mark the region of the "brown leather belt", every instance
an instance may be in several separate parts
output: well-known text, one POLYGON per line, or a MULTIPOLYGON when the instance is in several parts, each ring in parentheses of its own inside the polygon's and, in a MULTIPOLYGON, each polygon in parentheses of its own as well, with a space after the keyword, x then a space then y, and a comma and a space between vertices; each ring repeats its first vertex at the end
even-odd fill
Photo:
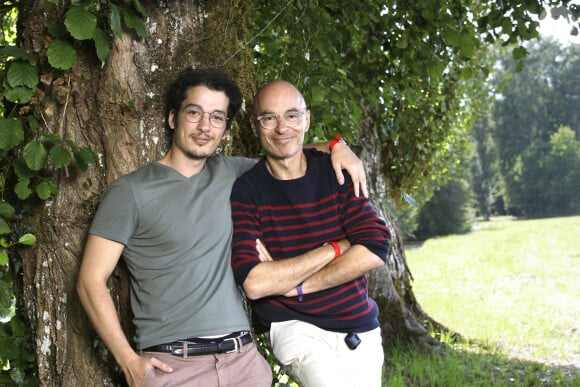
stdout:
POLYGON ((172 355, 185 358, 189 356, 215 354, 235 352, 239 352, 241 347, 250 343, 253 341, 251 334, 247 331, 241 331, 239 335, 234 337, 220 338, 207 342, 196 342, 196 340, 209 340, 207 339, 197 339, 195 338, 177 341, 153 346, 142 349, 145 352, 154 352, 171 353, 172 355))

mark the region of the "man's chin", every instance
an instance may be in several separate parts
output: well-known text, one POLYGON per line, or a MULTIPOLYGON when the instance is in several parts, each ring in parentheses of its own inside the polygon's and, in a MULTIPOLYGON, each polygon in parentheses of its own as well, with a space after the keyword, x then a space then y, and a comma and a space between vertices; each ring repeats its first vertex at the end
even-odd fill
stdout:
POLYGON ((195 160, 203 160, 208 158, 211 154, 204 152, 188 152, 187 155, 190 159, 195 160))

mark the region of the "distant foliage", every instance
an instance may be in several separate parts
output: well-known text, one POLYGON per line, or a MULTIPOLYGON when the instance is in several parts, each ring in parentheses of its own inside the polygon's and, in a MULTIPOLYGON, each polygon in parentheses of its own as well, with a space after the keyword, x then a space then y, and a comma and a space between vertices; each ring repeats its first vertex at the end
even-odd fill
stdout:
MULTIPOLYGON (((488 164, 488 170, 496 162, 499 166, 498 171, 485 177, 489 186, 493 186, 494 182, 501 178, 502 190, 496 190, 494 201, 501 199, 505 204, 508 212, 513 215, 536 218, 580 214, 579 197, 579 167, 580 111, 579 107, 580 95, 580 46, 562 47, 552 40, 528 45, 529 55, 524 61, 525 65, 523 72, 514 73, 516 65, 510 57, 505 55, 498 58, 496 81, 498 85, 504 85, 491 111, 491 119, 483 123, 485 132, 490 133, 497 152, 496 159, 480 158, 488 164)), ((488 141, 488 137, 481 137, 479 144, 488 141)))
POLYGON ((474 218, 471 202, 471 192, 468 181, 461 179, 452 179, 436 191, 429 201, 420 209, 418 216, 418 226, 415 232, 415 238, 418 240, 424 240, 433 237, 464 233, 469 231, 474 218))

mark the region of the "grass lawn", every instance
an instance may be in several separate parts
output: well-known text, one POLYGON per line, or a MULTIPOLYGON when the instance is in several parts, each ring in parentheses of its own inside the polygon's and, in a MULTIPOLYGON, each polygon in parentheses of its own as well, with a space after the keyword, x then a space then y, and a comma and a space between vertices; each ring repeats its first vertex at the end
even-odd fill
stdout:
POLYGON ((465 340, 454 340, 444 335, 441 339, 454 348, 443 358, 394 350, 388 362, 387 384, 406 386, 414 385, 541 386, 580 386, 580 216, 537 220, 513 220, 509 218, 496 218, 486 222, 478 222, 470 234, 431 239, 417 247, 407 247, 406 252, 408 264, 414 278, 413 287, 417 299, 427 313, 451 330, 460 334, 465 340))

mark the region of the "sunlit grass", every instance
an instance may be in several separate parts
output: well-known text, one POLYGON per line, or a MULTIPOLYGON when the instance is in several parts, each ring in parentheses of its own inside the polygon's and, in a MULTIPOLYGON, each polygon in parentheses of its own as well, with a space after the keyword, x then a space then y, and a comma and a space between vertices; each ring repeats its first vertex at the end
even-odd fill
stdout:
MULTIPOLYGON (((389 385, 397 385, 397 379, 403 379, 404 385, 571 385, 580 386, 580 365, 580 248, 580 216, 539 220, 514 221, 506 218, 477 223, 475 230, 469 234, 428 240, 418 249, 407 249, 407 259, 414 278, 414 292, 422 307, 436 320, 467 339, 468 343, 447 340, 457 352, 443 358, 422 355, 395 350, 393 356, 408 356, 403 363, 407 369, 406 373, 390 372, 389 385), (552 367, 555 365, 568 365, 565 371, 552 367), (412 368, 417 368, 418 376, 410 377, 412 368)), ((389 367, 397 367, 396 359, 389 359, 389 367)))

